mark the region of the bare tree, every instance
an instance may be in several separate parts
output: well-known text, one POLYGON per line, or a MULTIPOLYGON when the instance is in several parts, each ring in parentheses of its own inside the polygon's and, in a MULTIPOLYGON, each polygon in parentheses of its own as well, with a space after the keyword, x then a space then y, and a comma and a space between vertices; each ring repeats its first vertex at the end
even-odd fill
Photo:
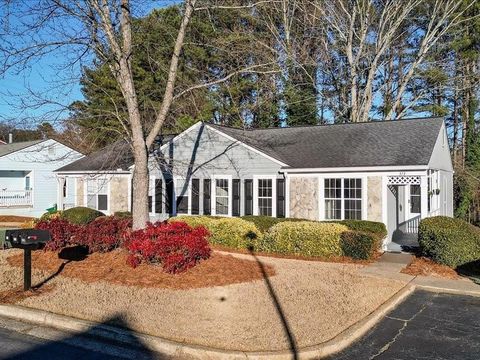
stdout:
MULTIPOLYGON (((148 162, 149 154, 156 137, 164 124, 173 101, 196 89, 208 87, 230 78, 234 74, 226 74, 223 78, 195 85, 189 88, 178 90, 175 86, 185 40, 185 36, 197 4, 197 0, 185 0, 182 5, 182 18, 174 44, 169 66, 167 71, 163 97, 152 122, 146 126, 143 120, 132 67, 132 56, 137 49, 132 42, 132 23, 135 11, 141 9, 147 2, 139 0, 132 2, 128 0, 33 0, 28 2, 9 0, 3 0, 6 13, 1 21, 2 31, 0 41, 0 74, 10 70, 25 70, 32 61, 49 54, 55 53, 64 48, 65 63, 73 64, 93 58, 107 65, 121 92, 127 111, 126 116, 119 112, 112 114, 122 126, 132 150, 134 158, 133 180, 133 228, 142 228, 149 219, 148 210, 148 191, 149 177, 148 162)), ((250 64, 242 69, 236 69, 234 73, 271 71, 272 64, 250 64)), ((217 6, 216 2, 199 1, 198 10, 206 11, 217 6)), ((221 8, 251 7, 252 5, 234 1, 221 8)))

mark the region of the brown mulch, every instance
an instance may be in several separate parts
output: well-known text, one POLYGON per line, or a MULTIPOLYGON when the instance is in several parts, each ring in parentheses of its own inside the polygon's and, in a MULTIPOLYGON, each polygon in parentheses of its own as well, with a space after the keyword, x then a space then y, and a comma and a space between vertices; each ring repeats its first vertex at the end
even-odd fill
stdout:
MULTIPOLYGON (((54 274, 58 272, 61 276, 79 279, 86 282, 93 282, 104 281, 115 284, 131 286, 177 289, 188 289, 229 285, 263 279, 262 270, 257 262, 220 254, 214 252, 210 258, 202 261, 194 267, 180 274, 170 274, 163 272, 161 266, 142 264, 135 269, 126 264, 127 253, 123 250, 117 250, 107 253, 94 253, 80 261, 68 261, 60 259, 56 252, 50 252, 36 251, 32 253, 32 265, 33 269, 45 270, 54 274), (61 264, 65 264, 63 268, 59 271, 61 264)), ((19 267, 23 266, 23 254, 16 254, 7 258, 8 263, 13 266, 19 267)), ((274 276, 275 272, 272 266, 264 264, 263 268, 267 276, 274 276)))
MULTIPOLYGON (((312 261, 323 262, 342 263, 355 264, 366 265, 370 264, 376 260, 381 256, 383 252, 376 252, 371 260, 357 260, 350 257, 342 256, 322 257, 306 256, 290 254, 286 254, 263 252, 254 252, 254 255, 267 257, 288 259, 299 260, 312 261)), ((252 254, 249 250, 243 249, 236 249, 219 245, 210 246, 213 250, 242 254, 252 254)))
POLYGON ((27 298, 32 297, 39 296, 43 294, 47 293, 51 291, 55 288, 53 285, 45 285, 38 288, 33 288, 30 290, 24 292, 23 287, 19 287, 3 291, 0 291, 0 303, 7 304, 14 304, 19 302, 27 298))
POLYGON ((414 276, 433 276, 451 279, 459 279, 460 277, 455 270, 445 265, 438 264, 431 260, 427 258, 423 257, 415 257, 413 261, 405 268, 400 271, 403 273, 408 274, 414 276))
POLYGON ((8 215, 3 215, 5 216, 0 216, 0 223, 10 223, 14 222, 17 223, 21 223, 33 220, 35 218, 31 217, 20 216, 8 215))

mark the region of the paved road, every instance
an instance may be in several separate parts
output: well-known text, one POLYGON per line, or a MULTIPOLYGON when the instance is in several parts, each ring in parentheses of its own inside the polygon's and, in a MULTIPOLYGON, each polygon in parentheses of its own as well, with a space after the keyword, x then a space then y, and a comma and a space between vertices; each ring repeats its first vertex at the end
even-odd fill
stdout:
MULTIPOLYGON (((480 297, 460 296, 417 291, 386 317, 362 339, 343 352, 335 355, 331 359, 351 360, 374 359, 400 359, 404 360, 423 359, 449 360, 462 359, 480 359, 480 297)), ((100 343, 94 339, 77 336, 68 337, 58 341, 45 340, 24 333, 34 334, 27 324, 14 322, 0 317, 0 359, 28 359, 34 360, 47 359, 51 360, 64 359, 116 359, 120 357, 138 360, 145 359, 162 358, 143 349, 125 349, 113 344, 100 343), (16 329, 21 332, 5 329, 16 329)), ((49 329, 36 329, 44 334, 49 329)))
POLYGON ((343 352, 331 358, 334 359, 348 360, 367 359, 400 359, 405 360, 416 359, 455 360, 480 359, 480 298, 476 297, 440 294, 423 291, 416 291, 403 303, 388 315, 361 340, 343 352))

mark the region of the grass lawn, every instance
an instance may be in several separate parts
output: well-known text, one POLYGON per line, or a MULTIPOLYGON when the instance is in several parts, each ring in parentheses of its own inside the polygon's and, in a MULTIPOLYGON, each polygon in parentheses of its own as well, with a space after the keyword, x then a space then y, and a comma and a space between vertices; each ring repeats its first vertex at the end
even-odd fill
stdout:
MULTIPOLYGON (((41 287, 43 291, 33 292, 37 296, 9 297, 17 304, 98 322, 108 322, 118 318, 131 329, 177 341, 229 349, 250 351, 290 349, 290 344, 286 335, 286 325, 293 336, 298 347, 312 346, 328 340, 369 314, 403 287, 405 283, 366 276, 359 273, 363 265, 330 263, 266 257, 255 258, 250 255, 236 254, 231 256, 214 253, 212 258, 180 275, 165 275, 158 266, 130 268, 123 264, 121 253, 115 252, 101 258, 94 254, 85 260, 67 264, 61 273, 41 287), (280 312, 288 323, 282 323, 280 312)), ((19 250, 0 251, 0 288, 5 300, 22 284, 22 271, 18 271, 21 259, 19 250)), ((34 256, 34 284, 42 281, 54 274, 61 262, 50 254, 34 256)))

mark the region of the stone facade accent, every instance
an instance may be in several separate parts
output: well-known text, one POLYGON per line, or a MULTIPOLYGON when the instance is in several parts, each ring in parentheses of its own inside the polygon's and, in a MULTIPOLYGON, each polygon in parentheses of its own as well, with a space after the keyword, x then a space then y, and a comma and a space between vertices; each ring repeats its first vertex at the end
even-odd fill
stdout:
POLYGON ((313 220, 319 220, 318 197, 318 179, 314 177, 292 177, 290 180, 290 217, 299 218, 303 218, 313 220))
POLYGON ((119 211, 128 211, 128 177, 124 176, 113 176, 110 180, 110 212, 113 213, 119 211))
POLYGON ((83 178, 78 177, 77 179, 76 177, 76 206, 84 206, 84 186, 85 182, 83 178))
POLYGON ((367 194, 368 201, 367 208, 367 220, 372 221, 382 222, 382 206, 383 202, 382 195, 382 177, 378 176, 369 176, 367 183, 368 183, 367 188, 368 189, 367 194))

